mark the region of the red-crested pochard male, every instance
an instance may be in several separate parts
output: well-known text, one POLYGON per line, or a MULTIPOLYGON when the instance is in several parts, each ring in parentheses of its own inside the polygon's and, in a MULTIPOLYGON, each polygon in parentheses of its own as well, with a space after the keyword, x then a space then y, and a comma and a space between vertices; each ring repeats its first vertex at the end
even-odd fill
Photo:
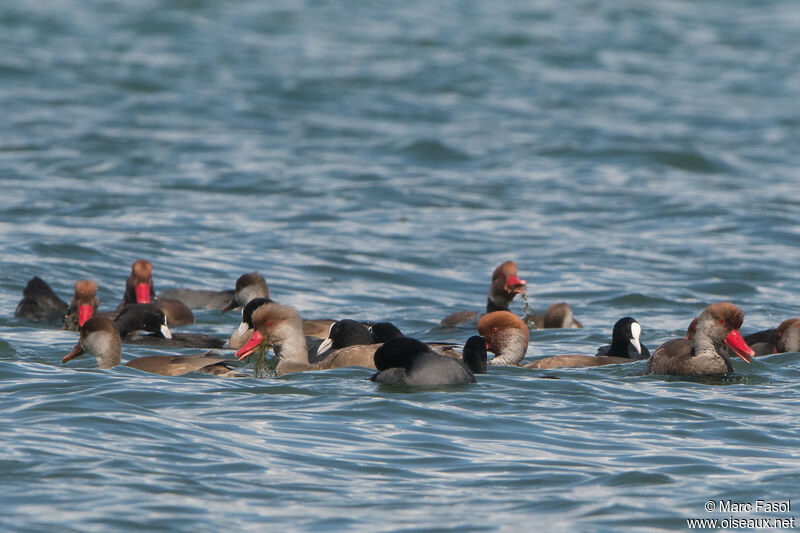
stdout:
POLYGON ((38 322, 45 322, 53 324, 62 323, 69 307, 66 302, 60 299, 46 282, 37 276, 33 276, 27 283, 23 291, 23 297, 18 304, 14 313, 16 317, 22 318, 38 322))
MULTIPOLYGON (((782 322, 778 327, 760 331, 743 336, 744 341, 754 352, 755 356, 762 356, 777 353, 795 352, 800 351, 800 319, 795 318, 791 318, 782 322)), ((697 317, 690 324, 687 330, 686 338, 689 340, 694 340, 697 324, 697 317)))
MULTIPOLYGON (((525 292, 527 282, 518 277, 517 264, 513 261, 506 261, 496 268, 492 275, 492 279, 489 290, 486 308, 487 313, 502 310, 507 310, 509 305, 516 295, 525 292)), ((470 311, 461 311, 449 315, 442 320, 440 324, 447 327, 463 325, 477 318, 481 313, 470 311)))
POLYGON ((62 327, 63 330, 77 331, 89 319, 96 315, 98 310, 99 300, 96 295, 98 286, 96 282, 89 280, 81 280, 75 282, 74 291, 74 295, 67 312, 62 327))
POLYGON ((330 352, 328 356, 314 364, 310 362, 306 340, 300 315, 294 308, 269 301, 261 305, 252 312, 253 333, 245 345, 236 352, 239 361, 251 354, 261 345, 272 347, 279 360, 276 370, 278 376, 289 373, 312 370, 318 370, 354 366, 369 368, 375 368, 373 357, 378 344, 350 346, 330 352))
POLYGON ((734 370, 725 345, 741 358, 749 362, 754 353, 741 336, 740 331, 744 318, 744 313, 730 302, 720 302, 708 306, 698 317, 694 342, 681 338, 668 341, 654 350, 648 361, 646 374, 682 375, 710 375, 725 374, 734 370))
POLYGON ((487 363, 491 365, 518 366, 527 352, 529 341, 529 330, 526 324, 516 315, 508 311, 496 311, 483 315, 478 323, 478 333, 487 340, 487 349, 496 355, 487 363))
POLYGON ((613 364, 627 363, 637 360, 630 356, 631 352, 638 355, 637 345, 641 348, 638 338, 639 328, 637 323, 628 317, 617 322, 612 333, 612 345, 602 347, 598 351, 598 355, 561 355, 546 357, 522 364, 529 345, 529 330, 526 324, 518 317, 509 312, 501 311, 485 315, 481 318, 478 328, 480 334, 487 339, 488 349, 497 355, 488 363, 493 365, 522 366, 526 368, 550 369, 554 368, 602 366, 613 364), (622 353, 622 356, 600 355, 600 353, 612 353, 613 345, 613 353, 622 353), (614 342, 614 332, 622 339, 614 342))
POLYGON ((185 325, 194 323, 194 315, 188 307, 178 300, 167 298, 156 298, 152 277, 153 267, 150 261, 139 259, 132 264, 131 273, 126 282, 126 289, 121 303, 118 310, 126 305, 134 303, 154 303, 160 307, 166 315, 169 322, 172 326, 185 325))
MULTIPOLYGON (((73 350, 62 358, 62 365, 87 352, 95 357, 97 368, 108 369, 121 364, 121 349, 120 336, 113 322, 104 317, 95 317, 88 320, 80 329, 80 338, 73 350)), ((204 354, 185 356, 150 356, 138 358, 125 363, 126 366, 148 372, 166 376, 182 375, 194 371, 202 372, 224 377, 238 377, 244 375, 236 371, 231 362, 219 357, 204 354)))
POLYGON ((470 383, 475 383, 474 373, 486 373, 486 341, 482 337, 473 336, 465 343, 463 361, 443 356, 432 351, 424 342, 408 337, 396 337, 390 339, 377 349, 374 355, 374 362, 378 372, 369 378, 377 383, 427 387, 431 387, 470 383))

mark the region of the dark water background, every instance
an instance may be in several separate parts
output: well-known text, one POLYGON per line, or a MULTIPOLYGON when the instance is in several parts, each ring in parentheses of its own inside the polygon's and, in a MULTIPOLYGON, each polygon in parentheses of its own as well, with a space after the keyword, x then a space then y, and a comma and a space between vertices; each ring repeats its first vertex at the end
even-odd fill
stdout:
MULTIPOLYGON (((430 391, 378 389, 362 368, 225 382, 200 375, 164 379, 131 369, 95 370, 88 358, 60 366, 77 336, 12 317, 26 280, 38 274, 68 301, 75 279, 97 279, 102 308, 117 304, 133 259, 153 261, 156 290, 181 287, 225 289, 250 269, 265 274, 275 298, 313 317, 387 319, 420 338, 462 341, 472 332, 436 328, 451 310, 483 308, 491 270, 507 258, 519 263, 534 309, 568 300, 586 329, 533 332, 528 355, 590 352, 607 341, 614 320, 632 314, 643 324, 643 341, 651 347, 684 332, 689 320, 711 301, 732 300, 746 310, 745 332, 771 327, 798 313, 798 245, 800 241, 800 11, 794 1, 539 2, 95 1, 57 0, 0 4, 0 436, 0 528, 14 531, 575 530, 685 529, 685 517, 725 518, 731 514, 703 511, 706 500, 794 500, 800 506, 799 354, 784 354, 735 365, 735 376, 693 381, 637 376, 644 364, 549 372, 561 380, 537 380, 535 371, 498 367, 469 387, 430 391)), ((199 310, 197 324, 185 329, 228 336, 238 317, 199 310)), ((126 345, 125 358, 166 351, 126 345)))

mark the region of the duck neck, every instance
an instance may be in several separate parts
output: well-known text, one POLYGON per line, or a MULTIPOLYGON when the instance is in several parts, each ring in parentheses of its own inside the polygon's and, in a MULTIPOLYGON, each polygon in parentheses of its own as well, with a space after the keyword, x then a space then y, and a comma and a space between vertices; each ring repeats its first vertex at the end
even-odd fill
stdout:
POLYGON ((504 310, 508 310, 508 306, 513 299, 513 294, 510 299, 505 295, 496 294, 491 290, 487 299, 486 312, 488 313, 496 311, 504 310))
POLYGON ((493 365, 518 366, 526 354, 528 345, 528 337, 522 332, 513 330, 506 333, 503 340, 498 354, 488 362, 493 365))
POLYGON ((699 359, 714 362, 718 364, 722 360, 729 371, 733 371, 732 364, 727 354, 728 350, 726 346, 716 343, 710 336, 698 333, 695 338, 695 356, 699 359))
POLYGON ((95 358, 97 368, 104 369, 109 369, 121 364, 121 344, 118 336, 106 335, 108 336, 98 336, 91 339, 88 345, 84 345, 85 351, 91 353, 95 358))
POLYGON ((305 338, 301 331, 295 332, 285 338, 282 343, 274 345, 274 350, 277 356, 282 359, 288 361, 308 364, 309 362, 307 346, 305 338))

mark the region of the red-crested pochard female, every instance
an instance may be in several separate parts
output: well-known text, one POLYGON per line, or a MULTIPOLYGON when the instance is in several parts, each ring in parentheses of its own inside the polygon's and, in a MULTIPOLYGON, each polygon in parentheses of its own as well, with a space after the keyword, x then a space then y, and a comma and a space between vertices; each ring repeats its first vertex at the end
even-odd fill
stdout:
POLYGON ((800 352, 800 319, 796 318, 791 318, 784 321, 778 326, 776 334, 776 339, 775 353, 800 352))
POLYGON ((784 321, 776 328, 765 330, 744 336, 745 341, 754 351, 756 356, 770 355, 776 353, 796 352, 800 351, 800 319, 796 318, 791 318, 784 321))
POLYGON ((683 338, 670 340, 654 350, 648 362, 646 374, 686 375, 708 375, 723 374, 734 371, 728 352, 723 346, 727 345, 736 355, 749 362, 754 354, 753 350, 746 344, 739 331, 744 320, 744 313, 730 302, 720 302, 708 306, 698 318, 693 342, 683 338))
POLYGON ((463 361, 443 356, 434 352, 424 343, 412 338, 402 336, 390 339, 375 351, 374 358, 375 366, 379 372, 369 378, 377 383, 427 387, 472 383, 476 382, 474 373, 486 373, 486 341, 482 337, 474 336, 467 341, 464 347, 463 361))
MULTIPOLYGON (((95 317, 88 320, 80 329, 80 338, 73 350, 62 358, 62 365, 87 352, 95 357, 97 368, 108 369, 121 364, 121 349, 120 336, 113 322, 104 317, 95 317)), ((235 370, 231 363, 223 358, 204 355, 168 356, 163 355, 142 357, 128 362, 124 365, 147 372, 168 376, 182 375, 194 371, 202 372, 224 377, 236 377, 244 375, 235 370)))
MULTIPOLYGON (((496 268, 492 275, 492 281, 489 290, 486 308, 487 313, 502 310, 507 310, 509 305, 516 295, 525 292, 527 282, 518 277, 517 264, 513 261, 506 261, 496 268)), ((450 327, 463 325, 477 318, 481 313, 469 311, 460 311, 447 316, 441 322, 442 326, 450 327)))
POLYGON ((80 280, 75 283, 73 298, 69 306, 59 298, 47 283, 37 276, 27 282, 23 296, 15 311, 16 316, 39 322, 60 323, 63 330, 78 331, 81 324, 97 313, 98 300, 96 296, 97 283, 89 280, 80 280))
POLYGON ((310 363, 307 344, 300 315, 294 308, 270 301, 261 305, 252 312, 253 332, 246 344, 235 353, 240 361, 255 351, 260 345, 271 346, 279 359, 276 369, 276 375, 312 370, 322 370, 342 367, 357 366, 375 369, 373 355, 379 344, 349 346, 332 352, 319 362, 310 363))
POLYGON ((582 324, 574 318, 574 313, 570 306, 564 302, 559 302, 549 306, 543 315, 535 313, 527 315, 524 320, 537 329, 546 329, 551 328, 556 329, 583 328, 582 324))
POLYGON ((242 307, 255 298, 270 298, 270 292, 265 279, 256 271, 242 274, 236 281, 235 288, 232 296, 229 300, 221 309, 223 313, 242 307))

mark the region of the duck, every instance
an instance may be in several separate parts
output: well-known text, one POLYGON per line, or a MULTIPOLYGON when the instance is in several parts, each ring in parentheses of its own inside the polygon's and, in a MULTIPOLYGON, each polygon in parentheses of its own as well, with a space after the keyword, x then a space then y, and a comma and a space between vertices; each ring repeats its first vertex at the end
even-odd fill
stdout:
MULTIPOLYGON (((109 369, 121 364, 121 340, 119 332, 112 321, 105 317, 99 316, 88 320, 81 326, 79 340, 75 347, 62 359, 62 365, 87 352, 95 357, 97 369, 109 369)), ((230 361, 208 354, 184 356, 174 356, 162 355, 141 357, 127 362, 124 366, 135 368, 142 371, 167 376, 174 376, 181 375, 194 371, 206 373, 222 377, 240 377, 245 375, 237 371, 230 361)))
POLYGON ((332 351, 323 359, 314 363, 310 362, 307 344, 303 332, 302 319, 295 308, 270 301, 259 306, 252 311, 253 333, 245 344, 235 354, 240 361, 262 346, 271 346, 279 359, 275 372, 278 376, 296 372, 356 366, 374 369, 374 352, 381 345, 377 344, 350 346, 332 351))
POLYGON ((89 319, 96 315, 98 311, 99 300, 96 295, 98 284, 90 280, 80 280, 75 282, 74 289, 74 295, 72 300, 65 315, 62 327, 63 330, 76 331, 89 319))
MULTIPOLYGON (((270 292, 266 280, 257 272, 250 272, 240 276, 236 282, 233 296, 228 303, 222 309, 223 313, 244 307, 253 299, 270 299, 270 292)), ((329 319, 303 319, 303 329, 305 335, 323 339, 327 337, 331 326, 336 321, 329 319)), ((240 332, 232 335, 229 346, 238 349, 249 337, 249 333, 240 332)))
MULTIPOLYGON (((508 309, 509 305, 516 295, 525 293, 527 282, 519 278, 517 266, 514 261, 505 261, 494 270, 488 294, 486 313, 508 309)), ((476 320, 481 313, 471 311, 460 311, 449 315, 440 321, 440 325, 445 327, 464 326, 476 320)))
POLYGON ((571 307, 565 302, 559 302, 549 306, 543 315, 536 313, 526 315, 525 320, 529 325, 535 329, 560 329, 583 328, 581 322, 574 318, 574 313, 571 307))
POLYGON ((800 352, 800 319, 796 318, 791 318, 782 322, 777 328, 776 335, 777 340, 774 353, 800 352))
POLYGON ((165 290, 159 293, 158 299, 171 299, 179 301, 185 306, 191 309, 222 310, 230 302, 234 295, 234 290, 229 289, 225 290, 192 289, 188 288, 175 288, 165 290))
POLYGON ((739 332, 744 319, 744 313, 731 302, 718 302, 707 306, 697 319, 694 341, 681 338, 670 340, 655 349, 648 360, 645 374, 676 375, 717 375, 734 371, 728 350, 722 348, 726 346, 745 361, 750 362, 755 353, 746 343, 739 332))
POLYGON ((483 315, 478 322, 478 334, 486 339, 487 349, 496 355, 488 361, 488 365, 518 366, 525 356, 529 342, 529 330, 525 322, 518 316, 508 311, 495 311, 483 315))
POLYGON ((256 271, 243 274, 236 280, 234 290, 232 296, 227 303, 221 308, 222 314, 242 307, 255 298, 259 298, 270 299, 270 293, 269 288, 263 276, 256 271))
POLYGON ((800 319, 796 318, 790 318, 782 322, 778 327, 761 331, 744 336, 744 340, 754 351, 756 356, 762 356, 777 353, 796 352, 800 351, 800 319))
POLYGON ((133 262, 131 269, 131 273, 126 281, 126 287, 122 301, 118 307, 119 311, 123 306, 135 303, 143 304, 154 303, 162 309, 173 326, 193 324, 195 320, 192 311, 179 300, 167 298, 156 298, 152 277, 153 267, 151 261, 140 259, 133 262))
POLYGON ((479 336, 472 336, 465 344, 463 361, 439 355, 434 352, 424 343, 416 339, 407 337, 395 337, 388 340, 374 352, 374 363, 378 372, 371 376, 370 380, 379 383, 413 386, 430 387, 472 383, 476 382, 474 373, 486 373, 486 340, 479 336))
POLYGON ((23 297, 20 301, 15 309, 14 316, 36 322, 42 322, 56 324, 62 323, 69 307, 67 303, 60 299, 48 284, 38 276, 34 276, 27 283, 23 291, 23 297))
MULTIPOLYGON (((252 333, 253 328, 252 319, 252 311, 261 305, 265 303, 274 301, 269 298, 254 298, 247 303, 242 309, 242 320, 237 328, 231 335, 227 344, 229 348, 236 350, 242 347, 247 341, 252 333)), ((335 322, 334 320, 324 319, 303 319, 303 334, 307 337, 310 352, 316 352, 318 347, 322 341, 328 337, 331 329, 335 322)))
POLYGON ((640 341, 641 326, 633 317, 623 317, 616 322, 612 330, 612 344, 599 347, 595 356, 579 355, 559 355, 546 357, 534 360, 524 365, 525 368, 544 369, 586 367, 594 367, 629 363, 640 360, 645 360, 650 357, 650 353, 646 346, 642 345, 640 341))
POLYGON ((241 316, 241 322, 237 328, 231 335, 226 345, 227 348, 237 350, 245 344, 252 334, 253 330, 252 314, 254 310, 263 304, 273 302, 270 298, 257 297, 252 299, 242 307, 241 316))
MULTIPOLYGON (((28 282, 23 292, 23 297, 15 310, 15 316, 25 318, 33 321, 49 323, 53 325, 60 323, 63 330, 78 331, 80 325, 97 313, 99 301, 96 295, 97 283, 90 280, 80 280, 75 282, 74 289, 74 295, 69 305, 60 299, 48 284, 38 276, 34 276, 28 282)), ((113 317, 115 313, 109 313, 113 317)))
MULTIPOLYGON (((800 351, 800 319, 795 318, 791 318, 784 321, 776 328, 772 328, 760 331, 743 336, 744 341, 754 352, 755 356, 759 357, 776 353, 795 352, 800 351)), ((686 340, 694 340, 696 332, 698 318, 694 318, 687 329, 686 340)), ((727 349, 727 347, 722 347, 719 349, 727 349)), ((729 351, 728 356, 733 355, 729 351)))
POLYGON ((113 321, 124 343, 129 344, 141 344, 176 347, 206 348, 215 349, 224 347, 224 340, 206 334, 196 333, 173 332, 169 329, 167 316, 160 307, 152 303, 146 304, 130 304, 125 306, 116 316, 113 321), (137 333, 143 330, 147 333, 137 333))

